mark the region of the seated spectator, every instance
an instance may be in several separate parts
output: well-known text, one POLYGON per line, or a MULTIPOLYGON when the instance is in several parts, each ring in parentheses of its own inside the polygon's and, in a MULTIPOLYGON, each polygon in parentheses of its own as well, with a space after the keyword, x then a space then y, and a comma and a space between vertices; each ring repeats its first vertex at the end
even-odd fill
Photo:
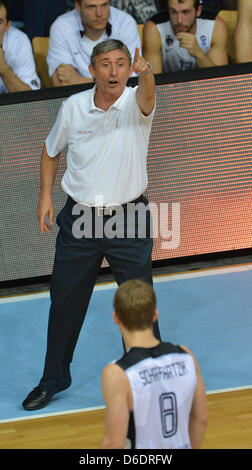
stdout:
POLYGON ((142 24, 146 22, 148 18, 149 18, 158 12, 159 9, 158 0, 111 0, 110 2, 111 6, 113 6, 128 13, 135 19, 138 24, 142 24))
POLYGON ((236 61, 239 63, 252 61, 252 0, 238 0, 238 19, 236 28, 234 36, 235 41, 235 45, 236 61))
POLYGON ((154 74, 167 72, 194 69, 195 68, 210 67, 228 64, 227 43, 227 28, 223 20, 220 18, 212 16, 212 19, 207 19, 202 13, 203 7, 198 0, 167 0, 167 5, 168 9, 159 13, 146 22, 143 32, 143 52, 145 59, 151 62, 154 74))
POLYGON ((7 0, 0 0, 0 93, 24 91, 40 88, 40 81, 37 75, 33 55, 32 46, 26 34, 18 29, 12 26, 10 15, 10 9, 7 0))
POLYGON ((94 46, 104 40, 111 38, 119 39, 126 44, 133 57, 138 46, 141 51, 141 43, 136 22, 130 15, 111 6, 108 0, 79 0, 75 2, 75 9, 59 17, 53 24, 50 31, 50 41, 47 59, 49 70, 49 74, 52 78, 54 86, 71 85, 90 82, 93 81, 89 71, 90 59, 92 52, 94 46))

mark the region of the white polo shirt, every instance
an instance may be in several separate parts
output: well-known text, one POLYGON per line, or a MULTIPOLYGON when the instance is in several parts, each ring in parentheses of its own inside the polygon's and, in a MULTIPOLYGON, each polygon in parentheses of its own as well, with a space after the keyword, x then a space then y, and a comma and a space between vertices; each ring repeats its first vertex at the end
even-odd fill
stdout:
MULTIPOLYGON (((84 28, 81 21, 80 14, 75 9, 58 17, 52 25, 50 31, 50 35, 49 50, 47 60, 49 71, 49 75, 52 76, 58 66, 62 63, 72 65, 82 77, 91 77, 88 67, 90 64, 90 45, 87 45, 83 39, 80 32, 84 32, 84 28)), ((131 15, 110 6, 109 23, 103 35, 101 35, 100 40, 95 42, 94 45, 106 39, 117 39, 122 41, 129 49, 133 59, 137 46, 141 50, 141 43, 136 22, 131 15)))
POLYGON ((55 124, 46 140, 46 146, 49 157, 54 157, 67 146, 67 169, 62 180, 62 189, 77 202, 92 206, 97 205, 97 197, 102 196, 104 205, 122 204, 133 200, 142 194, 147 186, 147 174, 146 161, 150 134, 154 111, 147 117, 143 115, 136 101, 136 88, 126 87, 122 95, 106 112, 96 107, 94 101, 95 86, 94 88, 71 96, 61 105, 55 124))
MULTIPOLYGON (((30 41, 27 35, 21 31, 16 28, 11 26, 9 30, 4 34, 2 46, 4 53, 5 59, 7 63, 17 77, 33 89, 35 90, 40 88, 40 80, 36 73, 36 69, 34 61, 32 47, 30 41)), ((6 86, 0 77, 0 93, 4 93, 8 91, 6 86)))

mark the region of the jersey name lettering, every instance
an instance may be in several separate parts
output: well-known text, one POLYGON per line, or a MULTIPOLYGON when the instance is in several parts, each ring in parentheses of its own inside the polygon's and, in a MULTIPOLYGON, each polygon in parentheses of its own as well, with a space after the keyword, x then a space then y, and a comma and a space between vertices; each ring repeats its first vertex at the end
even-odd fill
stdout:
POLYGON ((189 373, 187 369, 184 361, 179 361, 181 362, 177 362, 170 364, 168 364, 162 367, 156 367, 139 371, 139 375, 144 386, 162 380, 167 380, 172 379, 177 377, 181 377, 189 373))

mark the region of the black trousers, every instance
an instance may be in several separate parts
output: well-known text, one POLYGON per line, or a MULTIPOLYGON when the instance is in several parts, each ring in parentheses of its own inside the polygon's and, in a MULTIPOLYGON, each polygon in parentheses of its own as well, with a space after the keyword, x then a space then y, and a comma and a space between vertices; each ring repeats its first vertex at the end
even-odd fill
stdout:
MULTIPOLYGON (((146 237, 141 236, 137 211, 133 218, 134 227, 129 228, 126 213, 123 217, 124 233, 129 236, 125 238, 117 237, 109 238, 105 235, 100 238, 95 237, 95 223, 106 225, 111 222, 111 217, 100 217, 92 213, 92 238, 86 237, 77 238, 73 234, 73 224, 81 216, 71 214, 76 203, 69 197, 66 204, 57 217, 57 223, 60 229, 57 237, 55 257, 50 289, 51 299, 51 306, 49 316, 48 328, 47 349, 43 376, 39 384, 41 389, 56 391, 70 383, 70 365, 79 335, 82 326, 103 258, 107 259, 118 285, 127 280, 137 278, 152 283, 152 274, 151 257, 153 241, 150 231, 151 222, 149 209, 146 212, 146 237), (133 228, 135 236, 130 238, 133 228)), ((160 340, 159 324, 155 321, 154 328, 154 335, 160 340)), ((148 209, 148 201, 143 195, 140 202, 148 209)))

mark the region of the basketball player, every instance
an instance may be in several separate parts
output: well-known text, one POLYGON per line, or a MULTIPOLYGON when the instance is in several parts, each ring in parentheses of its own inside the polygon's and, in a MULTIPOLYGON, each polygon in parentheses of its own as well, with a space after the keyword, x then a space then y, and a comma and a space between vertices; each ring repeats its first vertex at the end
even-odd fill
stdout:
POLYGON ((162 11, 148 20, 145 25, 143 31, 143 52, 145 59, 149 61, 152 65, 154 74, 163 73, 224 65, 228 64, 227 45, 227 28, 223 20, 218 17, 206 17, 202 12, 203 8, 199 0, 167 0, 167 10, 162 11))
POLYGON ((102 390, 106 406, 106 410, 104 436, 101 444, 101 448, 127 448, 150 449, 187 448, 200 448, 205 434, 207 422, 207 407, 205 389, 197 361, 193 355, 187 347, 161 342, 154 337, 152 326, 158 315, 154 290, 151 285, 140 280, 128 280, 120 285, 114 297, 114 308, 113 317, 123 336, 127 352, 119 360, 106 366, 102 373, 102 390))

